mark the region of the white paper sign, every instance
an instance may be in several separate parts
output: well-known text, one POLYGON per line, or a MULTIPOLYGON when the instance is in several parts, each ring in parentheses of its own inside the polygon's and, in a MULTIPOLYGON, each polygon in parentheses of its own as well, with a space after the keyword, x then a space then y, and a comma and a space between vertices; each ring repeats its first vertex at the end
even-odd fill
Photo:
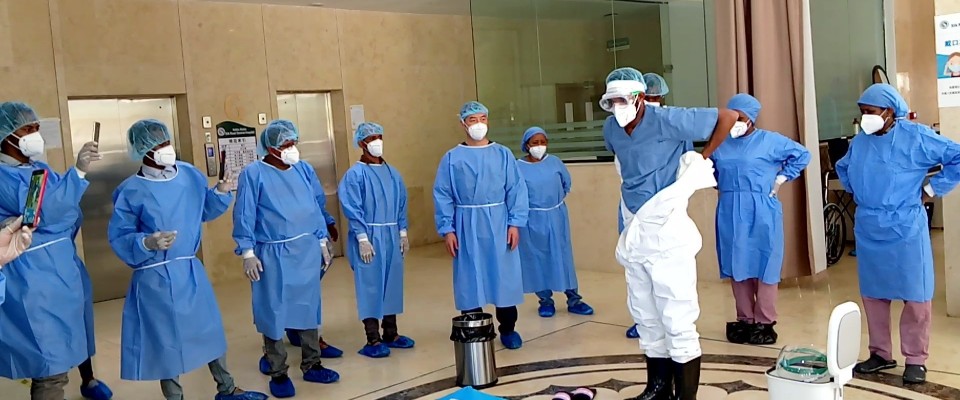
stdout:
POLYGON ((354 131, 357 129, 360 124, 365 122, 364 109, 364 105, 350 105, 350 112, 352 127, 354 131))
POLYGON ((935 28, 938 83, 938 98, 940 107, 960 107, 960 14, 951 14, 935 17, 935 28))

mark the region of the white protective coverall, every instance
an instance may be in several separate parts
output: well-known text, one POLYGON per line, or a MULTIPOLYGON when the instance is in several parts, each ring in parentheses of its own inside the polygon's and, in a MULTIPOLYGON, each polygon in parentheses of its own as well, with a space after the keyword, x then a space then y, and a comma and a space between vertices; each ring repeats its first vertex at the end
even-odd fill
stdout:
POLYGON ((698 190, 716 186, 713 163, 695 152, 687 152, 681 157, 677 181, 656 194, 632 216, 626 208, 622 207, 625 228, 620 236, 616 250, 617 261, 624 266, 628 291, 628 307, 638 327, 641 346, 648 358, 669 358, 682 365, 702 355, 696 324, 700 311, 698 301, 696 255, 702 247, 702 238, 696 225, 687 213, 689 198, 698 190))

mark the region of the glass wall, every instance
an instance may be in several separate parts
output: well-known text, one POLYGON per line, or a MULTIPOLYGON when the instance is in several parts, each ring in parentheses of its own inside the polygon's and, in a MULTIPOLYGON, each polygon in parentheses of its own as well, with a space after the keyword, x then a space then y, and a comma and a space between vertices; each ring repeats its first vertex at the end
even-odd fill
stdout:
POLYGON ((668 105, 689 106, 713 106, 714 92, 713 40, 707 40, 707 20, 712 34, 712 2, 700 0, 646 1, 575 0, 476 0, 471 2, 478 97, 490 110, 490 137, 514 150, 519 155, 519 140, 524 130, 535 125, 545 128, 550 135, 550 153, 568 161, 610 161, 613 156, 604 149, 601 131, 603 121, 609 114, 599 108, 598 101, 605 89, 605 76, 616 67, 630 66, 645 72, 655 72, 665 77, 671 90, 665 101, 668 105))
POLYGON ((820 139, 824 140, 854 135, 857 129, 853 121, 860 116, 857 101, 864 90, 873 83, 872 67, 879 65, 886 68, 886 50, 885 46, 883 0, 810 0, 810 7, 818 122, 820 139))

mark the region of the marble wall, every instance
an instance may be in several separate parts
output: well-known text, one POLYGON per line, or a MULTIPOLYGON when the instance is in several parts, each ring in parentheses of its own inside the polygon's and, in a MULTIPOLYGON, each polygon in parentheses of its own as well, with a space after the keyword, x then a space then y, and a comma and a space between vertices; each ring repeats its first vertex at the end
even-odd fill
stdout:
MULTIPOLYGON (((943 233, 944 249, 945 280, 947 303, 947 314, 954 317, 960 316, 960 247, 951 245, 960 242, 960 196, 954 195, 943 198, 944 235, 943 233)), ((948 108, 939 108, 941 128, 941 134, 955 141, 960 141, 960 109, 954 107, 948 108)), ((943 15, 960 13, 960 0, 935 0, 935 15, 943 15)), ((935 53, 931 47, 931 51, 923 56, 935 61, 935 53)), ((934 96, 936 95, 936 79, 932 75, 933 84, 934 96)), ((928 20, 930 27, 934 26, 932 18, 928 20)), ((933 43, 931 31, 930 43, 933 43)))

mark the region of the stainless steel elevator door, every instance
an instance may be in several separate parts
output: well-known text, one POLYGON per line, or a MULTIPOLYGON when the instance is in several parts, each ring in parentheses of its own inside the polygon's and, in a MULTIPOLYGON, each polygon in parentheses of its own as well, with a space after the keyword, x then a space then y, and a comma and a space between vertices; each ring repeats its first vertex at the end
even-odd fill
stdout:
POLYGON ((166 124, 176 139, 175 101, 171 98, 129 100, 125 99, 68 100, 72 141, 75 150, 79 150, 83 144, 93 140, 94 121, 101 122, 100 143, 101 161, 93 163, 87 177, 90 184, 81 201, 81 209, 84 217, 82 231, 84 260, 92 280, 95 302, 122 298, 126 295, 132 270, 115 256, 107 239, 107 227, 113 211, 112 194, 122 181, 138 172, 141 162, 129 159, 127 142, 127 130, 136 121, 148 118, 156 119, 166 124))
MULTIPOLYGON (((326 196, 326 209, 337 221, 338 230, 341 234, 341 242, 346 239, 347 228, 340 223, 340 206, 337 192, 338 186, 336 165, 331 103, 329 93, 301 93, 299 94, 284 94, 278 95, 278 110, 279 118, 289 120, 295 123, 300 132, 300 141, 298 145, 302 159, 310 163, 315 169, 324 189, 326 196)), ((335 246, 337 256, 342 256, 342 245, 335 246)))

